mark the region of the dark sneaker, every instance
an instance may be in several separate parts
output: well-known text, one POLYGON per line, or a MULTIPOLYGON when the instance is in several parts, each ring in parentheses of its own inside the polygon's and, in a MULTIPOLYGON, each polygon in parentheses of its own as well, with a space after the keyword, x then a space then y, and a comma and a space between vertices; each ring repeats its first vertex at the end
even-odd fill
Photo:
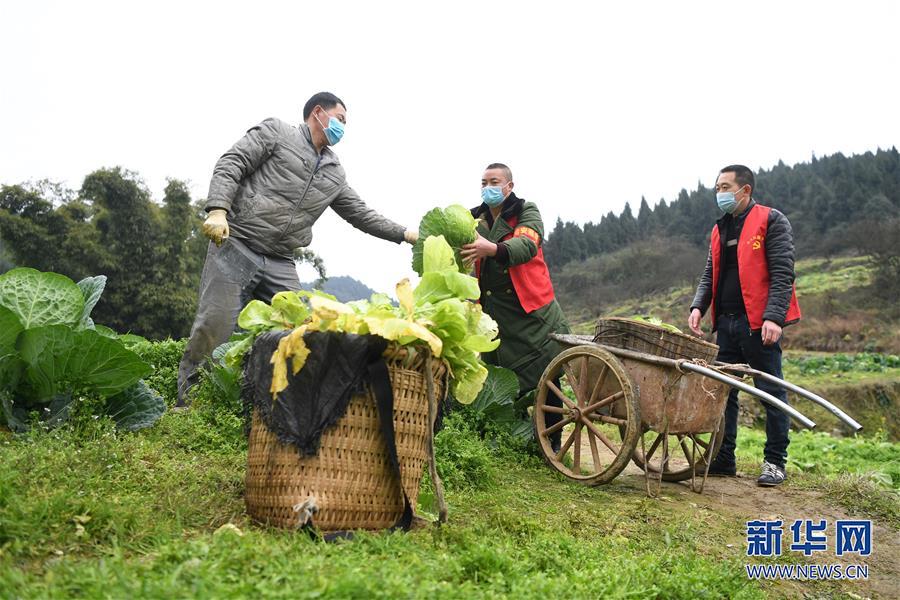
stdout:
POLYGON ((708 472, 708 476, 713 477, 736 477, 736 466, 734 461, 721 460, 718 456, 711 464, 708 472))
POLYGON ((786 478, 786 474, 784 468, 778 466, 768 462, 764 462, 761 474, 757 481, 757 485, 765 487, 773 487, 781 484, 786 478))

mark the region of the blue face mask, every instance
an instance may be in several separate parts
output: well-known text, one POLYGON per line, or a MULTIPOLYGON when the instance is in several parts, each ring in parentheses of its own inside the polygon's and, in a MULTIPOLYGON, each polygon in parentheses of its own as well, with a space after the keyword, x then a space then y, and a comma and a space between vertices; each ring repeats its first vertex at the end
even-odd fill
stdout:
POLYGON ((503 191, 503 186, 486 186, 482 188, 482 201, 490 207, 495 207, 501 204, 505 198, 503 191))
POLYGON ((327 128, 316 116, 317 121, 323 128, 328 144, 333 146, 340 141, 344 133, 344 125, 341 121, 334 117, 330 116, 327 128))
POLYGON ((725 213, 733 214, 738 204, 735 192, 721 192, 716 194, 717 206, 725 213))
POLYGON ((716 198, 719 209, 726 213, 732 213, 737 205, 737 201, 734 192, 722 192, 716 194, 716 198))

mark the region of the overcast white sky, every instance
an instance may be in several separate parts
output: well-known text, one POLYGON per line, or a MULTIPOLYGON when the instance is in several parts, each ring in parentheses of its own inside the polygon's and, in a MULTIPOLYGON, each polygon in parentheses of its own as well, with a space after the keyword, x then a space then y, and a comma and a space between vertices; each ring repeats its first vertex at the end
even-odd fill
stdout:
MULTIPOLYGON (((502 161, 513 167, 518 195, 538 203, 549 231, 558 217, 583 223, 647 198, 672 200, 680 189, 712 184, 717 168, 734 161, 765 169, 782 159, 788 164, 839 151, 849 155, 900 143, 898 2, 575 2, 326 2, 0 2, 0 184, 48 177, 78 189, 84 176, 96 168, 120 165, 141 174, 158 200, 168 176, 188 180, 194 197, 205 197, 213 166, 220 155, 252 125, 272 115, 297 124, 304 101, 315 91, 331 90, 347 102, 347 133, 336 149, 354 186, 372 207, 408 226, 416 226, 423 212, 436 205, 479 203, 480 176, 487 162, 502 161)), ((409 274, 410 246, 397 246, 360 234, 329 211, 315 226, 313 244, 332 275, 351 274, 379 290, 392 291, 394 282, 409 274)))

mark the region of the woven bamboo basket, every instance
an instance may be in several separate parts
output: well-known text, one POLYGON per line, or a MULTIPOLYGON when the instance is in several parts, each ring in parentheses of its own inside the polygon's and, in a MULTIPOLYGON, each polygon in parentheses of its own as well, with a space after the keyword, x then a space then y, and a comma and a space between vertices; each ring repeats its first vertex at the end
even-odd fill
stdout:
MULTIPOLYGON (((421 353, 411 360, 404 348, 390 347, 385 354, 394 397, 394 428, 402 481, 398 481, 389 461, 388 450, 380 430, 378 413, 372 391, 352 398, 344 415, 338 422, 323 433, 318 454, 310 457, 302 457, 295 447, 280 442, 253 410, 248 452, 248 463, 245 481, 245 503, 250 517, 264 524, 286 528, 298 527, 298 517, 293 507, 313 497, 318 510, 312 521, 321 533, 362 529, 375 530, 392 527, 402 515, 404 509, 403 490, 415 508, 424 466, 427 460, 428 412, 424 357, 421 353)), ((448 373, 445 362, 433 360, 434 393, 438 402, 444 397, 448 373)))
POLYGON ((699 359, 708 362, 714 361, 718 353, 718 346, 692 336, 672 331, 662 327, 629 319, 615 318, 600 318, 596 323, 594 342, 605 345, 673 359, 699 359))

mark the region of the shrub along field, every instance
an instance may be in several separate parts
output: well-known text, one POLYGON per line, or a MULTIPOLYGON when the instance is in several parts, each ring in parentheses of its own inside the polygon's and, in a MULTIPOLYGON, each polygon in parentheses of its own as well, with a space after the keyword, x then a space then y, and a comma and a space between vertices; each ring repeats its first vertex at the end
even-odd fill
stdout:
MULTIPOLYGON (((242 496, 246 450, 241 409, 234 401, 224 401, 208 378, 200 387, 191 412, 165 414, 155 426, 135 433, 118 432, 109 420, 76 412, 65 426, 48 431, 38 428, 22 436, 0 431, 0 597, 18 598, 223 597, 515 597, 760 598, 770 594, 836 595, 847 592, 872 595, 899 581, 896 563, 875 563, 869 582, 780 584, 750 582, 745 575, 745 520, 763 517, 768 508, 761 500, 743 513, 719 499, 731 482, 711 480, 704 496, 693 495, 684 485, 666 484, 660 500, 646 498, 638 475, 625 473, 607 487, 587 488, 557 476, 521 442, 476 427, 479 420, 463 410, 450 413, 437 440, 438 459, 451 511, 449 524, 401 533, 362 534, 352 541, 330 544, 313 541, 306 534, 262 528, 247 521, 242 496)), ((838 507, 850 516, 876 519, 876 555, 888 558, 891 549, 878 543, 896 537, 900 516, 898 497, 900 445, 877 439, 837 439, 821 434, 794 434, 790 478, 783 489, 766 492, 787 510, 800 499, 810 519, 838 507)), ((147 382, 173 402, 175 370, 183 342, 161 342, 134 347, 156 369, 147 382)), ((756 476, 764 434, 744 427, 739 442, 739 468, 756 476)), ((419 512, 431 512, 427 480, 419 512)))

